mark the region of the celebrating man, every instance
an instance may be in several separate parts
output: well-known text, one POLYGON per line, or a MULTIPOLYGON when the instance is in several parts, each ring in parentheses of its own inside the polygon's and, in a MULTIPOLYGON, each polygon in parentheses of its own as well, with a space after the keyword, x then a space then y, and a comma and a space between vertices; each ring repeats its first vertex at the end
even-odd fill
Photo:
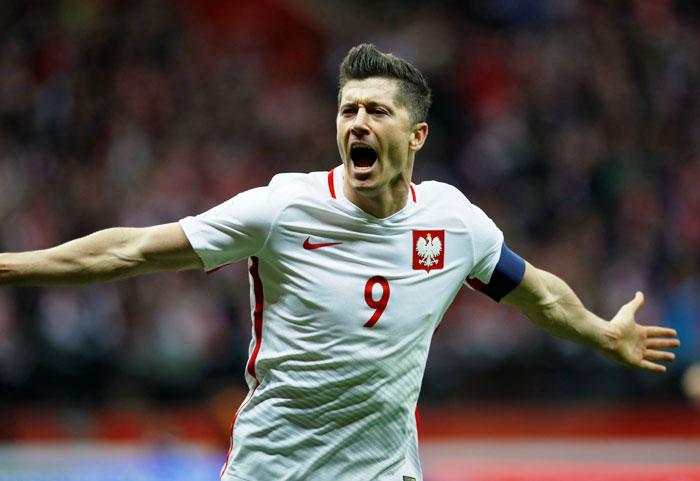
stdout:
POLYGON ((203 268, 209 272, 232 262, 249 258, 253 332, 245 375, 251 389, 232 421, 231 446, 220 476, 227 481, 289 480, 386 481, 422 480, 414 413, 432 335, 448 307, 464 282, 494 299, 513 305, 546 330, 594 348, 620 363, 662 373, 674 354, 663 349, 679 346, 673 329, 637 325, 633 316, 644 300, 640 292, 608 322, 588 311, 562 279, 532 266, 508 248, 497 225, 453 187, 439 182, 410 183, 415 157, 428 137, 427 115, 431 92, 421 73, 410 63, 365 44, 352 48, 340 66, 339 106, 336 120, 338 149, 343 163, 327 172, 276 175, 268 186, 246 191, 198 216, 149 228, 113 228, 42 251, 0 254, 0 284, 82 284, 119 279, 149 272, 203 268))

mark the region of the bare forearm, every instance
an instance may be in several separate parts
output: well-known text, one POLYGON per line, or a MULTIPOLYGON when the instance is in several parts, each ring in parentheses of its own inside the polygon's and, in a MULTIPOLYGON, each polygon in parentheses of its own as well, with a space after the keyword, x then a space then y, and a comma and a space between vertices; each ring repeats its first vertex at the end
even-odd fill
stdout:
POLYGON ((643 303, 644 299, 642 292, 637 292, 632 300, 622 306, 614 317, 608 322, 587 310, 569 286, 555 275, 526 264, 525 273, 519 285, 503 298, 503 301, 516 307, 535 323, 552 333, 600 350, 609 358, 621 364, 657 372, 665 372, 666 368, 660 361, 673 361, 674 354, 664 350, 679 347, 679 342, 673 329, 657 326, 645 326, 637 324, 634 317, 635 313, 643 303))
MULTIPOLYGON (((549 332, 558 336, 563 337, 584 345, 606 351, 609 347, 608 329, 609 323, 588 310, 569 286, 560 278, 546 271, 537 270, 536 281, 540 284, 534 292, 528 293, 521 293, 521 296, 531 296, 531 299, 511 299, 507 301, 517 306, 529 319, 549 332)), ((527 269, 536 269, 529 265, 527 269)))
POLYGON ((174 270, 197 267, 198 261, 186 242, 178 235, 179 231, 172 224, 147 228, 114 228, 103 230, 49 249, 28 252, 0 254, 0 284, 29 285, 73 285, 116 280, 143 273, 165 270, 174 270))
POLYGON ((79 284, 112 280, 127 277, 137 264, 137 259, 130 255, 124 248, 133 236, 135 229, 114 228, 96 232, 88 236, 51 248, 42 250, 16 253, 0 254, 0 284, 30 285, 79 284))

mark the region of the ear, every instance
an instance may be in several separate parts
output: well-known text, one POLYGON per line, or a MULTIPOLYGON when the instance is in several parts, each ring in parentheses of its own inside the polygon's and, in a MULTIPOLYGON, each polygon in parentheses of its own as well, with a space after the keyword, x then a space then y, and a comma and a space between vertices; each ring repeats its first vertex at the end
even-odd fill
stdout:
POLYGON ((423 146, 428 135, 429 130, 427 122, 421 122, 414 125, 412 133, 410 138, 409 147, 412 151, 416 151, 420 150, 423 146))

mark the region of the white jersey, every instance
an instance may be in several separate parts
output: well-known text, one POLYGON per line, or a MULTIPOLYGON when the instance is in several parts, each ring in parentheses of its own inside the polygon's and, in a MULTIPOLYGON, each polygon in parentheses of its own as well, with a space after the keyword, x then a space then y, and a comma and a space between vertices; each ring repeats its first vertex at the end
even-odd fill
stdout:
POLYGON ((412 186, 404 209, 382 220, 366 213, 342 196, 343 166, 324 173, 276 175, 268 186, 246 191, 199 216, 184 218, 179 222, 208 272, 231 262, 250 257, 252 337, 246 375, 250 391, 233 419, 229 454, 221 473, 224 481, 421 481, 415 410, 432 334, 468 275, 487 283, 499 258, 503 235, 493 222, 455 188, 435 181, 412 186))

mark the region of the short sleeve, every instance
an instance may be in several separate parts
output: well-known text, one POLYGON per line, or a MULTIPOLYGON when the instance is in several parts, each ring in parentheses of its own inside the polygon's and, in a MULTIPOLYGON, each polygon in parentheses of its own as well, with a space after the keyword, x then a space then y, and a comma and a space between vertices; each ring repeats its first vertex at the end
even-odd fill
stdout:
POLYGON ((183 218, 179 222, 193 248, 203 262, 205 270, 210 271, 223 265, 241 260, 254 255, 263 248, 270 232, 278 209, 272 201, 273 196, 271 186, 266 186, 243 192, 223 203, 199 215, 183 218))
POLYGON ((470 225, 472 233, 472 242, 474 261, 474 265, 468 277, 477 279, 487 285, 490 280, 494 269, 499 260, 504 237, 502 232, 488 216, 477 206, 470 204, 470 225))

